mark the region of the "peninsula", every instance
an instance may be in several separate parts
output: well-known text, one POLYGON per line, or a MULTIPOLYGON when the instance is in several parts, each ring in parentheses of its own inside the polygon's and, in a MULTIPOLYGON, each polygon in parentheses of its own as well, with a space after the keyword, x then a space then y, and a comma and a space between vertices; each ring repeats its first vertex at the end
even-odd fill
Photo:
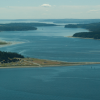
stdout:
POLYGON ((22 55, 17 53, 8 52, 4 52, 0 51, 0 68, 16 68, 31 67, 47 67, 62 66, 68 66, 83 65, 96 64, 100 64, 100 62, 68 62, 56 61, 43 59, 31 58, 26 58, 22 55))
POLYGON ((89 30, 89 32, 82 32, 76 33, 72 36, 75 37, 87 38, 100 39, 100 23, 92 23, 90 24, 71 24, 65 25, 65 28, 83 28, 89 30))

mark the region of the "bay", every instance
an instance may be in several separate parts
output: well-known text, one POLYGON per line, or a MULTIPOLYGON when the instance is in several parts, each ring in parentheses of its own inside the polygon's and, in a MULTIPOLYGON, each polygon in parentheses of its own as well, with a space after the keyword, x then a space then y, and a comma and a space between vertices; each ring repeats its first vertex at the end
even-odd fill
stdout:
POLYGON ((74 33, 83 31, 87 31, 88 30, 77 28, 79 29, 65 28, 64 27, 64 26, 52 26, 50 27, 38 27, 38 30, 32 31, 18 31, 12 32, 14 31, 6 32, 0 32, 0 39, 2 40, 11 41, 17 43, 15 42, 20 42, 20 44, 13 45, 0 48, 1 51, 7 51, 16 52, 21 54, 25 56, 26 57, 30 57, 44 59, 55 60, 75 62, 80 61, 80 62, 84 62, 89 61, 87 62, 98 61, 96 62, 100 61, 99 55, 98 52, 100 52, 100 49, 99 40, 82 39, 76 38, 69 38, 64 36, 72 36, 74 33))

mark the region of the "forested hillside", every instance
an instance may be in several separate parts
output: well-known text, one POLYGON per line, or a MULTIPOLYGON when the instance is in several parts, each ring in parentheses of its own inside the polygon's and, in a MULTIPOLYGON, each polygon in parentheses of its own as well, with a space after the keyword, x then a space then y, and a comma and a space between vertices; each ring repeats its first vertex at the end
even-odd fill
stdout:
POLYGON ((65 28, 83 28, 88 30, 91 32, 84 32, 76 33, 72 36, 74 37, 78 37, 89 38, 100 39, 100 23, 92 23, 90 24, 75 24, 77 25, 73 24, 65 25, 65 28))

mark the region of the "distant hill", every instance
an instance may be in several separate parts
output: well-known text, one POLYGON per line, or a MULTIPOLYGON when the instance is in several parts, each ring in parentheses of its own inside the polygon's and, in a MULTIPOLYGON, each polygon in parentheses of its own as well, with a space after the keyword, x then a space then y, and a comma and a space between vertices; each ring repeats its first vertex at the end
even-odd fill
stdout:
POLYGON ((42 20, 43 19, 39 20, 42 22, 43 21, 47 22, 60 23, 75 23, 84 24, 95 23, 100 22, 100 19, 46 19, 42 20))
POLYGON ((52 24, 42 23, 9 23, 7 24, 0 24, 0 25, 11 26, 30 26, 34 27, 41 26, 58 26, 56 24, 52 24))
POLYGON ((26 26, 6 26, 2 25, 4 26, 0 26, 0 31, 22 31, 33 30, 37 30, 37 28, 36 27, 26 26))
POLYGON ((0 31, 22 31, 33 30, 37 30, 37 28, 35 27, 48 26, 58 26, 54 24, 38 23, 9 23, 7 24, 0 24, 0 31))
POLYGON ((100 22, 100 19, 76 19, 70 18, 67 18, 63 19, 0 19, 1 24, 3 22, 8 22, 6 23, 10 22, 14 22, 12 23, 19 22, 28 22, 26 23, 31 22, 38 22, 36 23, 41 22, 42 23, 47 22, 60 23, 75 23, 84 24, 95 23, 100 22))

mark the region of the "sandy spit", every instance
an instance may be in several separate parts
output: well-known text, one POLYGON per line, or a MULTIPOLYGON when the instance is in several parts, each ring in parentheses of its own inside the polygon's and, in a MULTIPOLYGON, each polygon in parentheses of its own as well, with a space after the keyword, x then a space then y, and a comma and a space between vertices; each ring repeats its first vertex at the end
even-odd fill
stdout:
POLYGON ((48 67, 58 67, 62 66, 60 67, 64 66, 69 67, 67 66, 72 66, 85 65, 89 65, 96 64, 100 64, 100 62, 67 62, 66 64, 54 65, 48 65, 34 66, 22 66, 24 65, 20 66, 14 66, 2 67, 1 65, 0 69, 11 68, 35 68, 48 67))
MULTIPOLYGON (((12 45, 25 43, 26 42, 18 42, 12 41, 10 42, 5 42, 8 44, 1 44, 0 47, 1 49, 3 47, 12 45)), ((2 42, 4 42, 3 40, 2 42)), ((0 40, 0 42, 1 42, 1 41, 0 40)))

